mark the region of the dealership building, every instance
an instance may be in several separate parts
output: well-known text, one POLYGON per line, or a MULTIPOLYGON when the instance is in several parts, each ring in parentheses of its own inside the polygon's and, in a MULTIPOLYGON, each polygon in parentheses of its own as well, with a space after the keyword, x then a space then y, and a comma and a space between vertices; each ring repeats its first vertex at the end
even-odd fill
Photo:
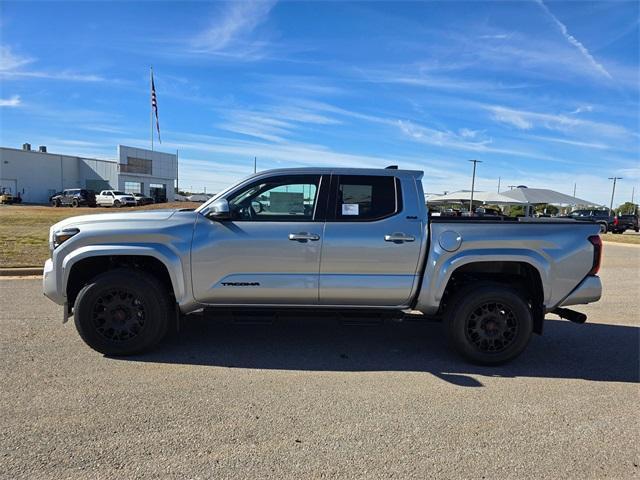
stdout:
POLYGON ((120 190, 129 193, 142 193, 160 201, 174 199, 174 187, 177 177, 177 155, 163 152, 118 145, 116 159, 112 160, 97 159, 78 156, 50 153, 45 146, 41 146, 36 150, 32 150, 31 145, 26 142, 21 149, 0 147, 0 186, 15 195, 19 193, 25 203, 48 203, 49 197, 62 190, 76 188, 90 189, 97 193, 106 189, 120 190))

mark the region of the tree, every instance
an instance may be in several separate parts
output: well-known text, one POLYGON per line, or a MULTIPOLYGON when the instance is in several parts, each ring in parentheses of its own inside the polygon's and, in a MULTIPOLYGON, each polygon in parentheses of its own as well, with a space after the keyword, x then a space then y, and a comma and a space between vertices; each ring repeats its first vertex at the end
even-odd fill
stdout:
POLYGON ((523 205, 513 205, 509 207, 509 216, 513 217, 520 216, 524 216, 525 214, 525 206, 523 205))
POLYGON ((537 213, 543 213, 551 215, 556 215, 559 211, 558 207, 548 204, 539 204, 541 205, 536 205, 535 209, 537 213))
POLYGON ((622 204, 616 209, 615 210, 617 215, 628 214, 633 214, 637 212, 638 206, 638 205, 630 202, 626 202, 622 204))

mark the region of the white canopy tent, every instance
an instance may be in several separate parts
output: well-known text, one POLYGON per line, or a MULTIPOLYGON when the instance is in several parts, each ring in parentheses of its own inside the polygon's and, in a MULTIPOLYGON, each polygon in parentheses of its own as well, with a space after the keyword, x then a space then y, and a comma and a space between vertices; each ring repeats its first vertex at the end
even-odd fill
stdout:
POLYGON ((515 189, 503 192, 501 195, 523 204, 528 204, 532 205, 541 204, 549 204, 561 206, 601 206, 593 202, 552 190, 533 188, 521 187, 515 189))
MULTIPOLYGON (((474 191, 473 198, 474 202, 481 202, 486 204, 507 205, 527 204, 525 202, 512 198, 496 192, 474 191)), ((429 204, 446 203, 469 202, 471 199, 471 190, 460 190, 462 191, 453 192, 442 195, 432 196, 427 200, 429 204)))

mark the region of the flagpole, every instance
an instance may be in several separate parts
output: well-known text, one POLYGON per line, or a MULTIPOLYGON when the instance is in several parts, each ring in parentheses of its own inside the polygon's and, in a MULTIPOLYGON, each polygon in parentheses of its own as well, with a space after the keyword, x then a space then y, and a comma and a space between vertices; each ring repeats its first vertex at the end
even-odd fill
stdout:
POLYGON ((151 65, 150 70, 150 125, 151 151, 155 150, 154 149, 154 145, 153 138, 154 137, 153 130, 153 103, 152 99, 153 91, 152 93, 153 72, 153 68, 151 65))

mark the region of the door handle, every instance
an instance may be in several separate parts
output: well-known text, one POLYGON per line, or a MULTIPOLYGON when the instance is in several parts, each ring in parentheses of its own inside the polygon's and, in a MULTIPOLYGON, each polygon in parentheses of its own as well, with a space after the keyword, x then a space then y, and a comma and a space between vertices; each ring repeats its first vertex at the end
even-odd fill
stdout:
POLYGON ((384 240, 388 242, 398 243, 411 242, 415 241, 415 237, 410 235, 406 235, 403 233, 395 233, 387 235, 384 236, 384 240))
POLYGON ((311 241, 318 241, 320 238, 320 236, 315 234, 311 234, 306 232, 300 232, 298 233, 290 233, 288 237, 290 241, 306 242, 310 240, 311 241))

